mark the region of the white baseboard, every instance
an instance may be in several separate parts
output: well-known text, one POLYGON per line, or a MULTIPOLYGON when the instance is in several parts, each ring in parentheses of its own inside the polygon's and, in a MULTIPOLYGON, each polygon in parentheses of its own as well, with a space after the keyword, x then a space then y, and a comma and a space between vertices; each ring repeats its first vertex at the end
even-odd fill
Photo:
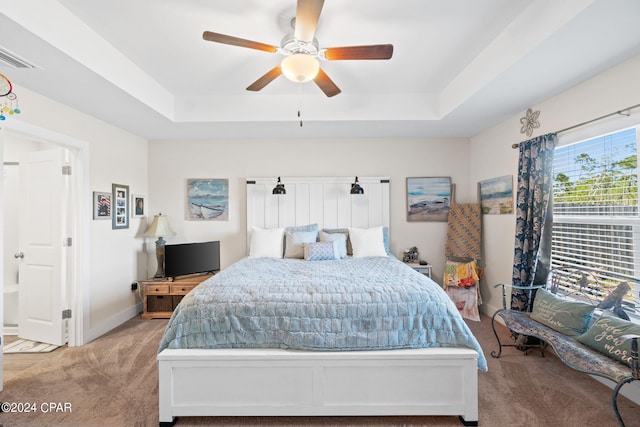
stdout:
POLYGON ((17 325, 4 325, 3 328, 3 335, 17 335, 18 333, 18 329, 17 325))
POLYGON ((84 343, 90 342, 96 339, 137 315, 142 312, 142 304, 141 302, 118 313, 107 320, 102 322, 98 325, 90 327, 88 331, 86 331, 84 338, 84 343))

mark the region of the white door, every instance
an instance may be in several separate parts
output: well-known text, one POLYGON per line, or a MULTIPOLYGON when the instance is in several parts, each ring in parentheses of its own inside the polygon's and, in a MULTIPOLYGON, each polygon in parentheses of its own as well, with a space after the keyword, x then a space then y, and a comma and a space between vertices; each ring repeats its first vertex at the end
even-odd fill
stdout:
POLYGON ((16 255, 20 257, 19 276, 19 314, 18 337, 26 339, 58 345, 66 343, 62 312, 65 304, 66 248, 65 239, 67 198, 66 183, 68 176, 62 173, 67 151, 61 149, 25 153, 20 159, 20 199, 19 250, 16 255))

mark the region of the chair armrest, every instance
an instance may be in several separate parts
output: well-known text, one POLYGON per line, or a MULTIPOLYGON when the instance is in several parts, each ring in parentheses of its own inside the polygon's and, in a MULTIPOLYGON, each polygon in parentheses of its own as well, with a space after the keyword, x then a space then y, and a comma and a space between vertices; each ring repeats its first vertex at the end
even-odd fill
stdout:
POLYGON ((508 284, 499 283, 499 284, 494 285, 494 288, 499 287, 497 286, 510 287, 516 289, 537 289, 544 288, 547 286, 544 284, 540 285, 524 286, 523 286, 508 284))
POLYGON ((493 286, 496 288, 500 286, 502 286, 502 291, 503 309, 507 309, 506 300, 506 287, 511 287, 512 289, 529 290, 535 290, 543 288, 547 287, 546 286, 546 284, 539 285, 525 286, 516 285, 500 283, 493 286))
POLYGON ((630 339, 639 338, 640 338, 640 335, 636 334, 627 334, 620 336, 620 338, 622 341, 626 341, 630 339))
POLYGON ((626 341, 630 339, 632 340, 631 345, 631 353, 632 361, 631 359, 632 377, 635 381, 636 380, 640 379, 640 367, 638 361, 638 343, 637 341, 640 335, 634 334, 625 334, 620 337, 621 340, 626 341))

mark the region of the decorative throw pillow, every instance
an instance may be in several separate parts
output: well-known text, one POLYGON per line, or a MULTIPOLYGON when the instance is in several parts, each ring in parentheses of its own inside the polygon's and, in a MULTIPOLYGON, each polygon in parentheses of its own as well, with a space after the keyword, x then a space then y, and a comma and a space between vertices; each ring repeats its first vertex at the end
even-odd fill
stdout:
POLYGON ((640 325, 635 324, 630 321, 618 318, 606 311, 590 326, 586 333, 575 339, 589 347, 625 364, 631 366, 631 340, 622 341, 620 337, 627 334, 635 334, 640 335, 640 325))
POLYGON ((551 293, 541 289, 536 294, 532 311, 530 315, 531 318, 549 327, 566 335, 574 337, 578 336, 584 333, 587 329, 596 306, 584 303, 562 299, 551 293))
POLYGON ((323 232, 330 234, 341 234, 345 236, 347 249, 347 255, 350 256, 353 254, 352 246, 351 241, 349 237, 349 230, 346 228, 339 228, 331 229, 323 228, 322 231, 323 232))
POLYGON ((387 227, 383 227, 383 241, 385 249, 385 251, 387 252, 387 256, 391 254, 390 248, 389 237, 389 228, 387 227))
POLYGON ((304 258, 303 244, 306 243, 316 242, 317 238, 317 231, 298 231, 292 232, 288 231, 290 232, 285 232, 285 249, 284 258, 304 258))
POLYGON ((353 258, 381 256, 386 257, 388 255, 384 246, 383 231, 383 227, 375 227, 371 228, 349 228, 349 234, 353 249, 353 258))
POLYGON ((284 228, 264 229, 253 227, 251 236, 249 254, 249 258, 282 258, 283 252, 283 236, 284 228))
MULTIPOLYGON (((291 232, 309 232, 313 231, 318 232, 319 225, 316 222, 315 224, 311 224, 298 226, 288 226, 284 228, 284 233, 291 232)), ((284 250, 286 253, 286 239, 284 243, 284 250)))
POLYGON ((347 238, 345 234, 339 233, 329 233, 322 231, 320 233, 320 242, 337 242, 337 254, 339 258, 347 258, 347 238))
POLYGON ((309 261, 313 261, 330 260, 339 259, 338 253, 340 242, 338 241, 333 241, 329 242, 320 242, 308 243, 304 244, 304 259, 309 261))
POLYGON ((284 231, 287 232, 308 231, 318 231, 318 225, 317 223, 315 224, 311 224, 299 226, 291 226, 285 227, 284 231))

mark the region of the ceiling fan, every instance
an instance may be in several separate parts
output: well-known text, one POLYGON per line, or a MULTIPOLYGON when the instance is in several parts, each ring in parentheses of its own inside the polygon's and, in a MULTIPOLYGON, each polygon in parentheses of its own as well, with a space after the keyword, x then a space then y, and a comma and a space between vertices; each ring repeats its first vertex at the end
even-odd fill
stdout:
POLYGON ((324 0, 297 0, 296 16, 292 21, 294 32, 285 36, 282 40, 280 47, 254 41, 208 31, 203 32, 203 40, 281 54, 285 56, 281 63, 270 70, 245 89, 252 91, 259 91, 276 78, 283 74, 290 80, 296 82, 305 82, 313 80, 328 98, 341 93, 340 89, 320 67, 319 60, 354 60, 391 59, 393 52, 393 45, 389 44, 320 48, 318 41, 314 37, 324 0))

